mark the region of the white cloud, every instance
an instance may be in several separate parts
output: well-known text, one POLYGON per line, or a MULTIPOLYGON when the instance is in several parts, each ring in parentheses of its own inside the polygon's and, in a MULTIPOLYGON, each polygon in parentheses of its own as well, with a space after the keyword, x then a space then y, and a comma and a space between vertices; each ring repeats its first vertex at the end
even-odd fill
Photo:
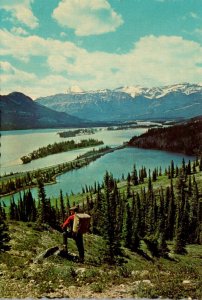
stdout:
POLYGON ((36 28, 38 26, 38 22, 37 18, 34 15, 31 8, 31 3, 34 1, 32 0, 1 0, 0 4, 0 8, 5 10, 11 13, 13 15, 11 16, 17 19, 17 20, 32 29, 36 28))
POLYGON ((0 30, 1 47, 0 51, 0 55, 11 55, 17 59, 25 61, 29 61, 30 57, 35 56, 41 56, 45 57, 51 55, 57 55, 60 53, 64 53, 65 56, 69 57, 77 55, 79 50, 80 53, 82 50, 69 41, 62 42, 58 40, 50 39, 45 39, 35 35, 26 37, 21 36, 17 36, 6 30, 0 30))
POLYGON ((18 69, 13 66, 8 62, 3 60, 0 64, 1 68, 1 90, 2 94, 6 94, 12 91, 17 91, 15 90, 22 91, 27 85, 27 91, 30 92, 30 83, 34 81, 38 77, 33 73, 29 73, 18 69))
MULTIPOLYGON (((190 41, 177 36, 145 36, 135 43, 133 49, 129 52, 125 54, 116 54, 98 51, 90 52, 69 42, 50 39, 46 39, 36 36, 16 36, 7 31, 2 31, 2 55, 12 56, 16 59, 23 59, 27 61, 28 67, 33 56, 45 57, 47 74, 43 79, 35 77, 34 79, 28 76, 26 81, 16 86, 29 95, 34 97, 39 96, 58 93, 66 91, 69 86, 77 85, 87 90, 101 88, 114 88, 124 85, 140 85, 149 87, 184 82, 202 82, 202 48, 199 43, 190 41)), ((15 77, 20 77, 20 73, 10 74, 12 81, 7 77, 8 81, 2 83, 2 87, 8 87, 12 90, 16 87, 15 77)), ((27 73, 25 72, 23 79, 27 73)))
POLYGON ((11 32, 17 35, 28 35, 28 32, 21 27, 13 27, 11 30, 11 32))
POLYGON ((75 34, 79 36, 98 35, 109 32, 112 32, 123 23, 122 17, 114 11, 110 5, 107 0, 62 0, 54 11, 52 15, 53 17, 61 26, 73 28, 75 30, 75 34))

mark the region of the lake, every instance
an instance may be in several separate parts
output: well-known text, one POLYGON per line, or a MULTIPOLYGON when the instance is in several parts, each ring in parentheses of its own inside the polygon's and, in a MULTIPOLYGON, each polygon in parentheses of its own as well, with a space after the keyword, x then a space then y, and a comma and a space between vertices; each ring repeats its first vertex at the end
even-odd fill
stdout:
MULTIPOLYGON (((193 159, 193 157, 180 154, 156 150, 149 150, 130 147, 115 151, 104 156, 82 168, 65 173, 57 177, 57 183, 52 185, 48 185, 45 187, 46 193, 48 197, 58 197, 61 188, 64 194, 77 193, 82 191, 82 187, 93 185, 95 181, 101 183, 106 170, 112 173, 115 178, 121 178, 123 173, 126 178, 128 172, 132 172, 134 163, 136 164, 136 168, 139 169, 143 166, 152 171, 155 167, 162 167, 162 172, 170 163, 172 159, 176 165, 180 166, 184 156, 186 162, 193 159)), ((47 145, 47 144, 64 140, 57 135, 58 129, 54 129, 50 130, 40 130, 14 131, 2 135, 3 153, 2 157, 3 165, 3 172, 9 173, 11 171, 23 171, 55 164, 74 159, 78 154, 86 152, 88 149, 83 149, 49 156, 45 158, 34 161, 30 164, 24 165, 21 164, 19 158, 23 155, 28 153, 39 147, 47 145), (8 151, 6 154, 6 146, 8 151)), ((114 131, 108 131, 101 127, 96 134, 89 136, 88 135, 73 138, 69 138, 77 140, 91 137, 103 140, 105 145, 114 146, 121 145, 124 141, 128 141, 132 136, 141 134, 147 130, 146 128, 114 131)), ((33 188, 32 191, 34 197, 37 198, 37 188, 33 188)), ((6 202, 10 201, 10 196, 1 198, 6 202)), ((16 193, 15 199, 19 199, 19 193, 16 193)))
POLYGON ((63 131, 70 129, 54 129, 32 130, 3 131, 2 130, 1 143, 1 175, 8 174, 11 172, 19 172, 28 171, 49 166, 58 164, 72 160, 76 158, 79 154, 83 154, 89 150, 87 148, 66 152, 56 154, 32 161, 31 163, 26 164, 22 164, 20 157, 24 156, 40 147, 46 146, 55 142, 60 142, 70 140, 80 141, 81 139, 85 139, 92 138, 101 140, 105 143, 103 144, 113 147, 120 145, 124 142, 128 141, 132 136, 141 134, 147 130, 146 128, 124 130, 110 131, 105 128, 97 128, 97 132, 92 135, 85 135, 68 138, 60 138, 57 133, 63 131))

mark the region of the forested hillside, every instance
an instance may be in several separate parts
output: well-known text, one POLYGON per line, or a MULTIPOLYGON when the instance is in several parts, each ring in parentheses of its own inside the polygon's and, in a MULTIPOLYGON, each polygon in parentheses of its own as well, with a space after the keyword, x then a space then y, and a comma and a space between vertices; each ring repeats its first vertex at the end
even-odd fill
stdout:
POLYGON ((156 149, 169 151, 183 153, 189 155, 201 155, 202 151, 202 117, 197 117, 185 123, 166 128, 154 128, 150 129, 145 133, 140 136, 136 136, 131 139, 127 145, 141 148, 152 149, 156 149))
MULTIPOLYGON (((160 168, 151 172, 144 167, 138 171, 134 165, 128 176, 120 181, 115 179, 112 175, 106 172, 101 185, 95 183, 94 186, 85 186, 81 194, 64 196, 62 190, 56 199, 47 199, 42 180, 38 182, 38 198, 34 200, 30 191, 22 193, 17 203, 12 199, 8 208, 3 202, 0 207, 0 240, 1 278, 0 286, 3 297, 46 297, 50 298, 59 297, 107 297, 119 297, 123 296, 132 297, 181 299, 188 298, 201 299, 201 290, 200 249, 202 241, 201 214, 202 176, 202 159, 197 159, 192 164, 183 160, 181 166, 175 166, 173 162, 164 171, 160 168), (62 243, 62 236, 56 230, 67 215, 70 205, 79 204, 81 210, 90 214, 92 219, 90 234, 84 236, 85 248, 85 262, 81 266, 77 261, 54 255, 39 262, 36 258, 46 249, 62 243)), ((70 241, 68 245, 70 251, 76 252, 74 241, 70 241)))

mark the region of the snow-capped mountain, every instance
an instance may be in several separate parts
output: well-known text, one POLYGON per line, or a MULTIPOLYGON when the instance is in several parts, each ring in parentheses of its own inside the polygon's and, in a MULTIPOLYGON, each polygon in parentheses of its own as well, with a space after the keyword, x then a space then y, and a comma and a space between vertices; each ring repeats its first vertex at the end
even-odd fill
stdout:
POLYGON ((112 90, 107 89, 91 91, 84 91, 78 87, 68 89, 67 93, 59 94, 42 98, 38 98, 36 101, 52 109, 65 112, 77 117, 94 121, 105 121, 149 119, 154 119, 187 118, 202 115, 202 84, 194 84, 184 83, 161 87, 147 88, 138 86, 122 87, 112 90))
POLYGON ((189 95, 193 93, 202 91, 202 84, 193 84, 186 83, 182 84, 178 84, 161 87, 147 88, 146 88, 139 86, 130 86, 122 87, 115 90, 117 91, 121 91, 126 93, 130 95, 134 98, 137 96, 142 95, 147 98, 152 99, 156 98, 160 98, 170 93, 174 92, 178 92, 183 93, 187 95, 189 95))

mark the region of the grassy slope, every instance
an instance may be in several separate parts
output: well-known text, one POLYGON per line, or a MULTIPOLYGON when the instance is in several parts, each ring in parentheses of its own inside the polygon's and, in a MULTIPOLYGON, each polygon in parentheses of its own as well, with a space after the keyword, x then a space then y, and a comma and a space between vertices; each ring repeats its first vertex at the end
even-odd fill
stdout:
MULTIPOLYGON (((202 250, 200 245, 189 245, 187 248, 188 254, 184 256, 179 255, 175 255, 175 260, 157 259, 149 262, 142 257, 124 248, 125 258, 125 264, 113 267, 103 263, 103 259, 102 255, 104 248, 102 238, 89 234, 85 235, 84 238, 86 253, 86 260, 84 264, 81 264, 54 256, 45 259, 40 263, 33 263, 33 259, 46 249, 56 245, 61 245, 62 241, 61 234, 55 231, 39 231, 35 228, 35 224, 18 222, 9 222, 11 237, 11 250, 6 253, 0 254, 0 297, 14 298, 37 297, 48 297, 52 298, 69 297, 76 298, 85 297, 87 298, 92 297, 96 298, 145 297, 150 298, 159 296, 173 298, 185 298, 189 297, 199 299, 202 297, 202 291, 200 290, 202 274, 201 262, 202 256, 202 250)), ((165 176, 161 176, 153 186, 156 187, 169 185, 169 182, 165 176)), ((69 248, 71 252, 78 253, 74 241, 69 240, 69 248)), ((202 173, 198 173, 196 177, 201 193, 202 187, 202 173)), ((119 185, 121 191, 125 189, 126 184, 122 181, 119 185)), ((78 195, 72 199, 80 202, 83 195, 78 195)), ((143 243, 141 248, 146 249, 143 243)), ((172 243, 168 246, 172 249, 172 243)), ((140 189, 140 186, 133 188, 140 189)))

